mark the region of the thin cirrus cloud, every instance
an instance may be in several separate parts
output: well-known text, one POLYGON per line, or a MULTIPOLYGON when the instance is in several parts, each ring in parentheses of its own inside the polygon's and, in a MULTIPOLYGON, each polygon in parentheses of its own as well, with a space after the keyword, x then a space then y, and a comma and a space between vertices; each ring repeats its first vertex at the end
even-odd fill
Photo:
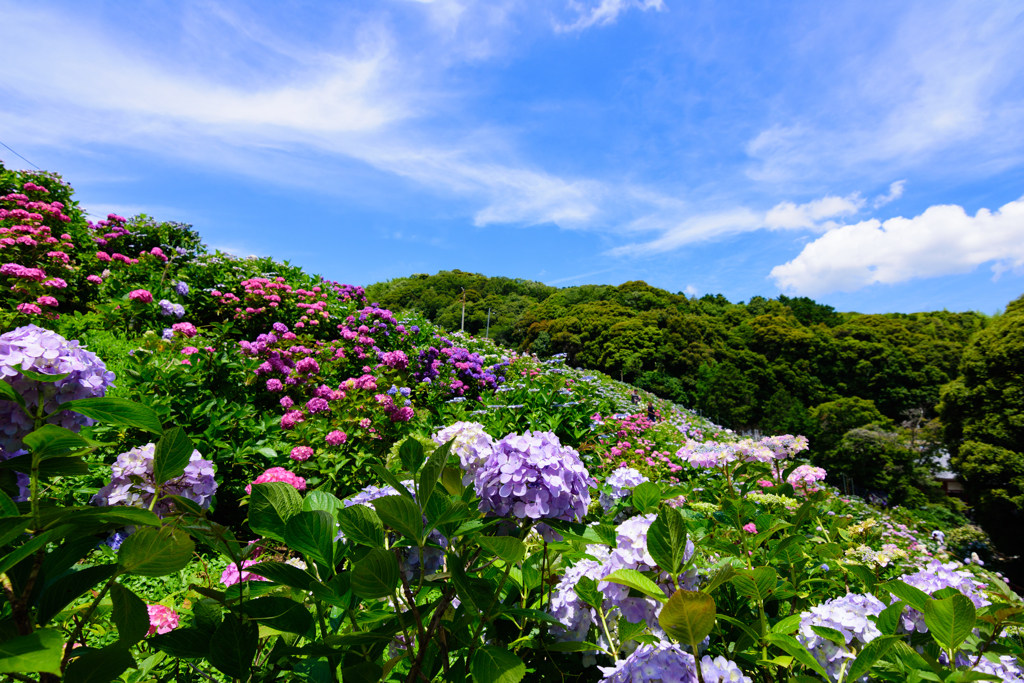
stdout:
POLYGON ((575 21, 567 24, 555 22, 555 31, 560 32, 578 32, 596 26, 601 26, 614 23, 622 13, 630 9, 663 11, 666 9, 663 0, 601 0, 595 5, 590 5, 574 0, 570 0, 569 5, 578 15, 575 21))
POLYGON ((972 217, 958 205, 935 205, 914 218, 894 217, 883 222, 873 219, 833 229, 806 246, 795 259, 772 269, 771 278, 784 290, 804 295, 817 296, 839 291, 850 292, 875 284, 896 284, 915 279, 967 273, 986 263, 992 263, 995 274, 1024 266, 1024 197, 1006 204, 996 211, 981 209, 972 217))

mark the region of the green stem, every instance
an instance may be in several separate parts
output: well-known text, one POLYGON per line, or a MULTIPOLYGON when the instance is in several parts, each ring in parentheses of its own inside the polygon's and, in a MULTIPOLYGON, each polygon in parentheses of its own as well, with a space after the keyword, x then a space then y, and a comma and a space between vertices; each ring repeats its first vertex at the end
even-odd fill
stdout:
POLYGON ((66 667, 74 646, 80 639, 85 626, 89 621, 96 608, 106 595, 120 574, 115 573, 106 583, 79 622, 78 625, 67 643, 64 657, 61 665, 62 671, 66 667))
POLYGON ((608 626, 605 613, 603 606, 599 605, 597 608, 606 637, 607 638, 610 650, 609 651, 613 658, 613 662, 617 662, 617 654, 619 647, 617 643, 612 639, 609 627, 608 626))

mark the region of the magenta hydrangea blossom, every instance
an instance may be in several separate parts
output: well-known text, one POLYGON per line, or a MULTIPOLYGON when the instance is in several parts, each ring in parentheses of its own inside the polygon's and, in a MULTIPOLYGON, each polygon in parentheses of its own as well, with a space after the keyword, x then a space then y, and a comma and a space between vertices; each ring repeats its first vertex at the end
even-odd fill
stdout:
MULTIPOLYGON (((42 399, 46 413, 58 411, 60 405, 68 401, 105 395, 107 389, 113 386, 114 375, 96 355, 80 346, 78 341, 69 341, 56 333, 31 324, 0 335, 0 377, 8 382, 25 400, 30 410, 34 411, 42 399), (21 372, 22 367, 37 373, 52 375, 69 373, 67 377, 51 384, 27 379, 21 372)), ((33 420, 14 402, 0 399, 0 448, 10 453, 21 450, 23 437, 33 429, 33 420)), ((74 431, 93 423, 90 419, 69 411, 59 411, 48 421, 74 431)))
POLYGON ((299 491, 305 490, 306 486, 306 482, 304 478, 298 476, 282 467, 275 467, 267 470, 258 477, 250 484, 246 486, 246 493, 251 494, 253 484, 258 484, 274 482, 284 482, 290 484, 299 491))
POLYGON ((307 460, 314 455, 314 449, 308 446, 295 446, 290 453, 290 458, 297 461, 302 462, 307 460))
POLYGON ((240 574, 238 566, 234 563, 229 563, 222 573, 219 581, 226 586, 231 586, 239 583, 243 581, 268 581, 268 579, 253 573, 244 571, 247 568, 261 561, 256 558, 245 560, 241 563, 242 571, 240 574))
POLYGON ((148 605, 147 608, 150 625, 147 635, 160 634, 167 633, 177 628, 179 624, 179 616, 173 609, 160 605, 148 605))
POLYGON ((585 517, 590 501, 589 487, 593 482, 577 451, 561 444, 554 432, 526 432, 522 434, 510 434, 495 445, 494 452, 477 471, 474 478, 475 491, 481 499, 480 511, 496 516, 514 516, 520 518, 580 521, 585 517))
POLYGON ((346 442, 347 438, 347 433, 338 430, 334 430, 326 435, 325 440, 330 446, 337 446, 346 442))
POLYGON ((142 289, 131 290, 128 296, 129 300, 136 301, 146 304, 153 302, 153 295, 148 290, 142 289))

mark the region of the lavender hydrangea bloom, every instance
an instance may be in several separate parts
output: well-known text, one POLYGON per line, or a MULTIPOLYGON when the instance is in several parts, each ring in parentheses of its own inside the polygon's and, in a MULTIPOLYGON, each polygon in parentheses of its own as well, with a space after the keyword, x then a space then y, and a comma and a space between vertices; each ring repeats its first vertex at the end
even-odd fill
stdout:
POLYGON ((164 328, 161 337, 165 340, 169 340, 173 339, 174 335, 174 330, 171 328, 164 328))
MULTIPOLYGON (((16 482, 18 489, 18 495, 13 499, 17 502, 27 502, 30 498, 30 479, 29 475, 21 472, 15 472, 16 482)), ((9 454, 0 447, 0 462, 12 458, 26 455, 27 451, 23 450, 19 450, 9 454)))
POLYGON ((569 447, 563 447, 555 434, 548 432, 527 432, 521 435, 511 434, 496 444, 494 452, 475 473, 474 486, 477 494, 481 499, 480 510, 495 516, 513 515, 519 518, 539 519, 548 518, 576 521, 584 519, 590 502, 589 486, 593 483, 577 451, 569 447))
POLYGON ((605 676, 601 680, 610 683, 697 683, 694 657, 685 652, 677 645, 662 641, 654 645, 642 644, 629 657, 618 661, 614 667, 598 667, 605 676))
POLYGON ((648 482, 649 478, 633 468, 619 467, 608 477, 605 483, 612 488, 611 492, 601 492, 599 499, 602 508, 607 512, 615 505, 617 501, 628 496, 631 490, 641 483, 648 482))
POLYGON ((176 284, 175 289, 178 295, 184 297, 188 296, 189 292, 189 286, 186 282, 182 281, 178 281, 176 284))
MULTIPOLYGON (((111 468, 112 480, 93 497, 92 502, 97 505, 124 505, 145 508, 149 508, 155 493, 159 489, 161 496, 176 495, 191 500, 204 509, 208 507, 217 489, 213 462, 204 459, 198 451, 193 451, 189 463, 182 474, 165 482, 158 482, 154 479, 153 464, 156 444, 151 443, 120 454, 111 468)), ((161 517, 174 512, 174 503, 166 498, 161 498, 152 510, 161 517)))
POLYGON ((801 620, 797 638, 809 649, 816 659, 825 669, 831 681, 836 681, 845 661, 854 659, 862 646, 881 634, 874 622, 868 619, 869 616, 877 616, 886 606, 873 595, 849 594, 843 597, 829 600, 822 604, 812 607, 810 611, 801 613, 801 620), (812 625, 832 628, 840 632, 846 640, 846 646, 840 646, 818 635, 811 629, 812 625))
POLYGON ((432 436, 434 442, 441 445, 453 439, 452 452, 458 455, 461 467, 464 471, 463 484, 467 485, 472 482, 477 471, 484 464, 494 451, 494 440, 485 432, 482 424, 474 422, 458 422, 441 430, 432 436))
MULTIPOLYGON (((25 400, 32 411, 42 399, 45 412, 54 412, 67 401, 105 395, 107 389, 113 386, 114 375, 95 354, 81 347, 78 341, 69 341, 56 333, 31 324, 0 335, 0 378, 7 381, 25 400), (22 367, 37 373, 53 375, 69 373, 68 377, 53 383, 47 383, 26 379, 21 372, 22 367)), ((33 420, 13 401, 0 400, 0 447, 10 453, 21 449, 23 437, 34 429, 33 420)), ((70 411, 60 411, 48 421, 74 431, 93 423, 90 419, 70 411)))
POLYGON ((583 559, 567 569, 551 595, 550 613, 561 622, 561 627, 554 626, 552 632, 558 641, 585 641, 591 625, 595 620, 595 614, 593 610, 580 601, 574 589, 581 578, 585 576, 597 581, 610 573, 602 566, 608 555, 608 549, 603 546, 590 545, 587 552, 598 560, 583 559))
MULTIPOLYGON (((914 573, 901 576, 902 581, 930 595, 943 588, 954 588, 970 598, 976 609, 991 604, 981 592, 984 584, 978 581, 971 572, 964 570, 957 571, 958 565, 954 562, 944 564, 938 560, 932 560, 922 569, 914 573)), ((928 631, 923 614, 913 608, 907 607, 901 616, 903 629, 909 633, 917 631, 923 633, 928 631)))
POLYGON ((700 662, 704 683, 752 683, 752 679, 744 674, 736 663, 721 656, 713 658, 705 654, 700 662))

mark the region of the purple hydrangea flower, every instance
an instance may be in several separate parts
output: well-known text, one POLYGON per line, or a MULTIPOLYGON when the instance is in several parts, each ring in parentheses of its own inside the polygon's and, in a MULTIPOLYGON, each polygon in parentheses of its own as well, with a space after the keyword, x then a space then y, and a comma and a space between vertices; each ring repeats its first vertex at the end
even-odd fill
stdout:
POLYGON ((616 469, 607 478, 605 483, 612 488, 611 492, 601 492, 599 498, 602 508, 607 512, 615 505, 617 501, 628 496, 631 490, 641 483, 648 482, 649 478, 633 468, 621 467, 616 469))
POLYGON ((802 612, 799 630, 797 637, 808 649, 825 669, 832 681, 837 681, 845 660, 854 660, 862 646, 881 634, 875 623, 867 617, 879 615, 886 605, 872 595, 850 594, 843 597, 829 600, 813 607, 809 612, 802 612), (846 646, 840 646, 814 632, 811 626, 820 626, 832 628, 840 632, 846 640, 846 646))
MULTIPOLYGON (((18 495, 13 499, 17 502, 25 502, 30 500, 31 491, 30 490, 30 479, 29 475, 21 472, 15 472, 16 482, 18 489, 18 495)), ((24 450, 19 450, 9 454, 0 447, 0 462, 12 458, 26 455, 28 452, 24 450)))
POLYGON ((495 445, 494 452, 476 472, 474 480, 475 491, 481 499, 480 511, 497 516, 513 515, 519 518, 541 519, 549 518, 580 522, 585 516, 590 502, 589 487, 593 481, 576 450, 561 444, 554 432, 527 432, 521 435, 510 434, 495 445))
POLYGON ((744 674, 736 663, 721 656, 713 658, 705 654, 700 662, 704 683, 752 683, 752 679, 744 674))
POLYGON ((182 281, 178 281, 176 284, 175 289, 178 295, 184 297, 188 296, 189 292, 189 286, 186 282, 182 281))
POLYGON ((656 644, 641 644, 629 657, 618 661, 614 667, 598 667, 605 676, 601 680, 610 683, 693 683, 697 682, 694 657, 673 643, 661 641, 656 644))
POLYGON ((494 451, 494 440, 485 432, 483 424, 473 422, 458 422, 441 430, 432 436, 434 442, 441 445, 453 439, 452 452, 458 455, 461 467, 464 471, 463 484, 467 485, 472 482, 477 471, 487 460, 494 451))
MULTIPOLYGON (((155 493, 159 490, 161 496, 176 495, 192 500, 204 509, 208 507, 217 489, 213 462, 204 459, 198 451, 193 451, 189 463, 182 474, 165 482, 158 482, 154 480, 153 465, 156 444, 151 443, 144 446, 135 448, 119 455, 111 467, 111 481, 93 497, 92 502, 98 505, 126 505, 148 509, 155 493)), ((173 502, 166 498, 160 498, 152 510, 161 517, 174 512, 173 502)))
MULTIPOLYGON (((114 375, 96 355, 80 346, 78 341, 69 341, 56 333, 31 324, 0 335, 0 379, 7 381, 25 400, 31 411, 43 400, 45 412, 57 411, 60 405, 71 400, 102 396, 113 386, 114 375), (23 366, 34 372, 51 375, 69 373, 68 377, 53 383, 47 383, 26 379, 20 371, 23 366)), ((10 453, 21 449, 23 437, 34 428, 33 420, 13 401, 0 400, 0 447, 10 453)), ((69 411, 60 411, 48 421, 74 431, 93 423, 90 419, 69 411)))
MULTIPOLYGON (((904 575, 900 577, 904 582, 930 595, 943 588, 951 587, 959 591, 971 600, 977 609, 992 603, 982 595, 983 586, 970 571, 958 570, 958 565, 954 562, 944 564, 938 560, 932 560, 922 569, 914 573, 904 575)), ((923 633, 928 631, 923 614, 908 606, 901 615, 902 626, 906 632, 911 633, 915 631, 923 633)))

